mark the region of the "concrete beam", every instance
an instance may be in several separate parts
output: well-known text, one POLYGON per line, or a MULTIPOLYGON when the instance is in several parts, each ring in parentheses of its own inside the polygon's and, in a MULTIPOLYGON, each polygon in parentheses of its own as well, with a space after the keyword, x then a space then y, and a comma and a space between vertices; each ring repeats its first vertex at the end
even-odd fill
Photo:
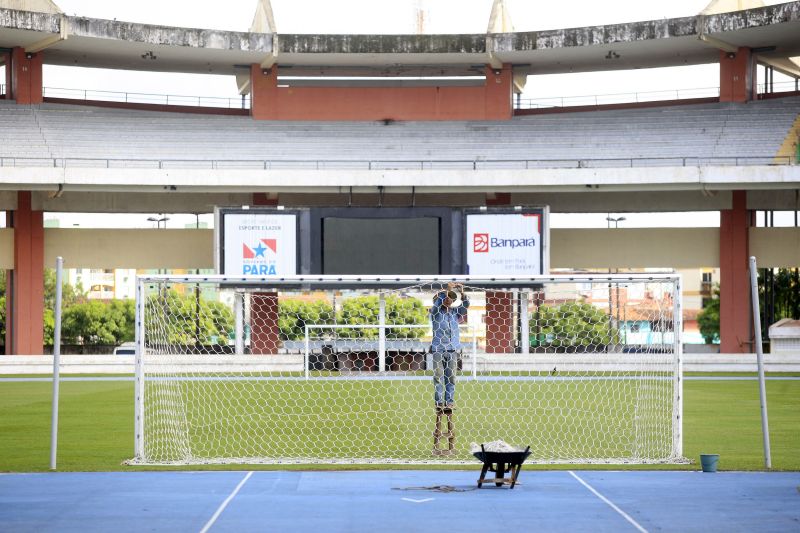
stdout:
MULTIPOLYGON (((551 229, 551 268, 583 268, 590 269, 664 267, 673 268, 719 268, 719 228, 621 228, 617 229, 551 229)), ((213 230, 177 229, 74 229, 46 228, 45 233, 45 266, 53 265, 58 254, 65 258, 67 268, 135 268, 144 269, 167 268, 213 268, 213 230)), ((749 228, 750 250, 762 267, 795 267, 800 264, 800 228, 749 228)), ((0 229, 0 269, 12 269, 14 264, 13 243, 13 228, 0 229)))
POLYGON ((61 14, 60 26, 60 30, 58 34, 47 37, 37 42, 25 46, 25 53, 35 53, 50 47, 57 43, 67 39, 69 34, 69 27, 67 17, 61 14))
POLYGON ((621 228, 619 229, 551 229, 551 268, 577 268, 588 269, 627 268, 713 268, 719 266, 719 228, 621 228))
POLYGON ((738 51, 738 47, 724 41, 720 39, 715 38, 705 34, 699 35, 699 39, 705 43, 719 50, 730 53, 735 53, 738 51))
POLYGON ((767 228, 761 227, 750 227, 749 232, 749 254, 756 257, 759 268, 771 267, 796 268, 800 265, 800 228, 794 227, 767 228))
POLYGON ((204 269, 213 268, 213 230, 197 229, 68 229, 53 228, 45 230, 45 240, 44 257, 45 265, 55 264, 56 257, 60 256, 64 258, 66 268, 90 268, 107 269, 118 268, 151 269, 163 268, 172 269, 204 269))
POLYGON ((239 206, 252 204, 252 194, 248 192, 238 193, 185 193, 179 194, 112 192, 99 191, 97 192, 66 192, 60 198, 55 198, 44 192, 34 193, 32 201, 36 209, 48 212, 83 212, 106 213, 211 213, 215 206, 239 206))
POLYGON ((11 228, 0 228, 0 270, 10 270, 14 268, 14 230, 11 228))

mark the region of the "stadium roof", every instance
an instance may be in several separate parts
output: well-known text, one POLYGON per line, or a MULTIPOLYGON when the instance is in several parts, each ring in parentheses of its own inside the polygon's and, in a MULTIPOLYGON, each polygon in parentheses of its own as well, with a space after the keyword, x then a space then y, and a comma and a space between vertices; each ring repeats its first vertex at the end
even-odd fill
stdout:
POLYGON ((514 64, 516 74, 539 74, 662 67, 718 62, 719 50, 734 51, 741 46, 753 49, 762 61, 800 55, 800 1, 787 3, 728 13, 608 25, 540 31, 488 34, 392 35, 316 35, 255 33, 171 27, 0 8, 0 47, 24 46, 30 52, 45 50, 44 62, 48 64, 121 69, 196 73, 237 74, 253 62, 271 65, 276 60, 283 74, 303 76, 323 75, 334 76, 450 76, 482 74, 484 64, 498 62, 514 64))

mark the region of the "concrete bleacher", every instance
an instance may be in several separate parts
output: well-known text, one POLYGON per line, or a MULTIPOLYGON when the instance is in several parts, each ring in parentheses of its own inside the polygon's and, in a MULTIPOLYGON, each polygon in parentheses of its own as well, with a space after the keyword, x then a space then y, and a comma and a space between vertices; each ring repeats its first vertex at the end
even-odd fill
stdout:
POLYGON ((589 167, 737 164, 734 158, 755 158, 752 163, 769 164, 800 112, 800 96, 740 103, 724 103, 520 116, 501 122, 311 122, 255 121, 247 117, 185 114, 46 103, 38 106, 20 106, 0 100, 0 157, 26 159, 44 158, 66 160, 67 166, 172 167, 178 168, 207 167, 212 160, 217 168, 345 168, 402 169, 589 167))

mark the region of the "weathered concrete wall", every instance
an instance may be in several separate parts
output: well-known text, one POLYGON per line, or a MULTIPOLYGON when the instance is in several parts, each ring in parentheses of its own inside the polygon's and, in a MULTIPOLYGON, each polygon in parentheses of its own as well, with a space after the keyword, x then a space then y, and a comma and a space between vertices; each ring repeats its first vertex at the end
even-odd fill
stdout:
MULTIPOLYGON (((628 23, 530 32, 495 34, 488 40, 493 49, 487 50, 486 34, 392 35, 321 35, 293 34, 279 35, 280 54, 479 54, 539 50, 634 42, 726 32, 783 23, 800 21, 800 2, 790 2, 739 12, 628 23)), ((67 17, 71 33, 79 36, 125 40, 156 45, 198 47, 271 53, 273 45, 272 34, 267 34, 170 27, 79 17, 67 17)), ((0 27, 33 30, 54 33, 59 31, 59 15, 0 8, 0 27)))
POLYGON ((674 37, 679 37, 696 34, 696 17, 681 18, 610 25, 516 33, 499 35, 495 35, 496 52, 505 52, 573 47, 633 42, 674 37))
POLYGON ((702 33, 710 34, 728 31, 733 31, 795 21, 800 21, 800 1, 782 4, 739 12, 707 16, 686 17, 600 26, 502 34, 494 35, 495 52, 504 52, 560 48, 622 43, 679 37, 696 36, 702 33))
POLYGON ((57 14, 44 13, 0 8, 0 28, 8 28, 12 29, 36 31, 50 33, 60 33, 61 16, 57 14))
POLYGON ((800 20, 800 2, 788 2, 760 8, 701 17, 697 17, 702 23, 703 32, 710 34, 727 31, 733 31, 800 20))
POLYGON ((288 34, 280 36, 279 45, 280 53, 314 54, 319 53, 343 53, 362 54, 369 53, 416 54, 427 53, 482 54, 486 52, 486 37, 482 34, 411 35, 333 35, 288 34))
POLYGON ((16 10, 39 12, 55 14, 63 12, 55 3, 50 0, 0 0, 0 8, 4 8, 16 10))
POLYGON ((69 27, 71 35, 97 38, 114 39, 158 45, 263 52, 269 54, 272 50, 272 35, 217 30, 186 28, 181 28, 79 17, 69 17, 69 27))

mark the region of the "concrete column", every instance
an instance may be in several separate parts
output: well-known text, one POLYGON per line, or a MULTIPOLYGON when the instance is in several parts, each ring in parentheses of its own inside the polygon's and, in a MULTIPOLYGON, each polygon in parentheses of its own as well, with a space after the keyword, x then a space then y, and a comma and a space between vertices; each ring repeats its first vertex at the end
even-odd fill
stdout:
POLYGON ((280 346, 278 319, 278 292, 262 292, 251 295, 250 318, 250 350, 253 355, 270 354, 277 354, 280 346))
POLYGON ((11 98, 16 100, 17 104, 40 104, 43 100, 42 73, 42 53, 27 54, 23 48, 19 47, 12 48, 11 59, 11 78, 10 82, 11 92, 11 98))
POLYGON ((733 191, 732 209, 720 211, 720 336, 722 353, 751 353, 750 293, 748 270, 749 245, 748 240, 749 214, 746 208, 746 191, 733 191))
POLYGON ((486 353, 515 353, 514 336, 515 327, 513 316, 514 295, 510 292, 496 291, 486 291, 486 353))
POLYGON ((750 48, 742 47, 735 53, 720 51, 720 102, 746 102, 757 98, 757 91, 756 60, 750 48))
POLYGON ((44 239, 43 212, 31 210, 31 192, 18 192, 18 208, 8 216, 9 221, 14 230, 14 269, 7 280, 7 288, 6 353, 17 355, 38 355, 43 353, 44 271, 44 239))

